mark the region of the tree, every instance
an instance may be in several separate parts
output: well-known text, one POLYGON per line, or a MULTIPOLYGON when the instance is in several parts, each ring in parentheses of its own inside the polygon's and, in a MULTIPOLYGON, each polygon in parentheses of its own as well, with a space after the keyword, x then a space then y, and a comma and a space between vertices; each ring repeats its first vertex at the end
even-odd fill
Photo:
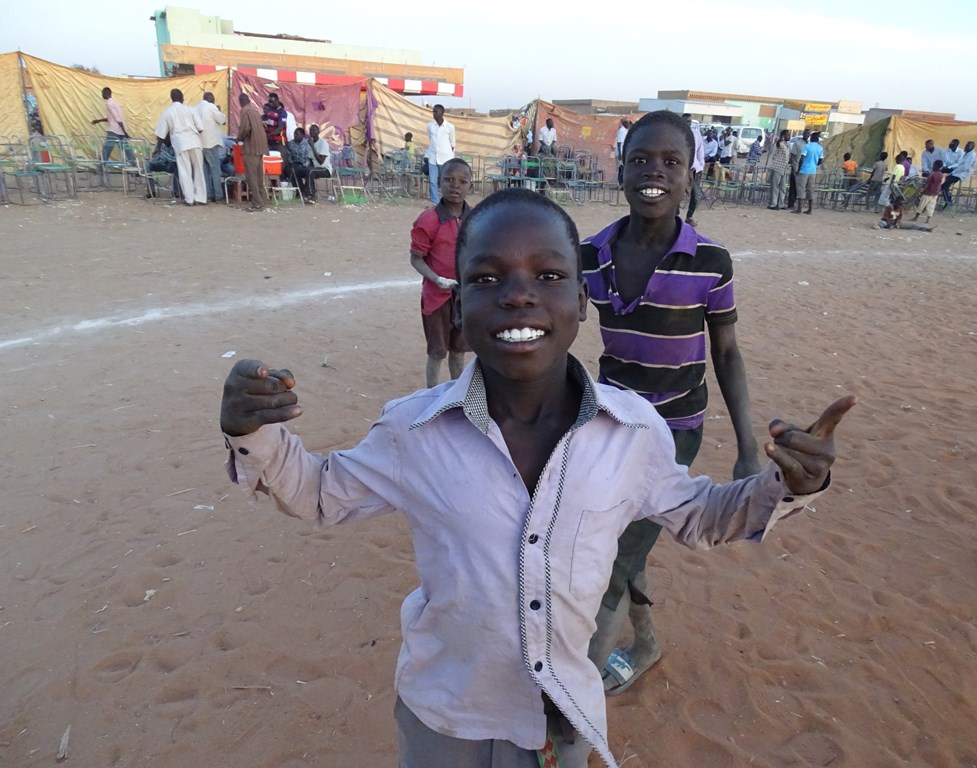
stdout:
POLYGON ((97 65, 93 65, 89 67, 82 64, 73 64, 71 68, 77 70, 97 75, 101 74, 99 68, 98 70, 97 65))

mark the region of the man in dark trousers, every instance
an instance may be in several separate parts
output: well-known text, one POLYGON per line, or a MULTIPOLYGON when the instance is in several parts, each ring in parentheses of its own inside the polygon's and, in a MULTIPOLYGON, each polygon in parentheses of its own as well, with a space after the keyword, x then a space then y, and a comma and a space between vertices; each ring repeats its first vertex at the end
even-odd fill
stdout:
POLYGON ((260 211, 267 205, 268 199, 264 184, 263 163, 263 155, 269 151, 262 115, 252 103, 248 94, 242 93, 238 96, 241 108, 237 138, 242 145, 242 153, 245 170, 245 177, 251 200, 250 211, 260 211))

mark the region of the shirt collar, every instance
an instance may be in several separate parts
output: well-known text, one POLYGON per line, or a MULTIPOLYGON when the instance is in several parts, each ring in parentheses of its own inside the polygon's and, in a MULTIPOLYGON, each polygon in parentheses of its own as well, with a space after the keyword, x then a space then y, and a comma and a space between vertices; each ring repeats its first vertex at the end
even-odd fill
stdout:
MULTIPOLYGON (((701 243, 712 243, 712 241, 699 235, 693 227, 682 220, 680 216, 675 216, 682 226, 679 233, 668 253, 682 253, 695 256, 697 251, 697 246, 701 243)), ((606 256, 606 262, 610 262, 611 258, 610 249, 606 247, 611 244, 617 237, 620 231, 628 221, 629 217, 625 216, 607 227, 596 235, 584 240, 584 244, 588 243, 594 246, 606 256)), ((605 262, 602 257, 601 267, 605 262)))
MULTIPOLYGON (((443 198, 441 198, 435 207, 436 212, 440 223, 443 224, 456 218, 452 213, 448 210, 443 198)), ((457 218, 460 220, 464 220, 470 212, 470 208, 466 200, 463 204, 461 216, 457 218)))
MULTIPOLYGON (((458 379, 441 394, 410 426, 410 430, 423 427, 449 410, 460 408, 471 423, 484 434, 488 433, 491 420, 488 410, 484 379, 479 360, 474 358, 458 379)), ((568 372, 581 387, 582 395, 578 416, 571 430, 575 430, 590 421, 602 410, 622 425, 633 428, 649 428, 649 423, 632 421, 628 418, 630 414, 618 404, 609 401, 582 364, 574 356, 567 354, 568 372)))

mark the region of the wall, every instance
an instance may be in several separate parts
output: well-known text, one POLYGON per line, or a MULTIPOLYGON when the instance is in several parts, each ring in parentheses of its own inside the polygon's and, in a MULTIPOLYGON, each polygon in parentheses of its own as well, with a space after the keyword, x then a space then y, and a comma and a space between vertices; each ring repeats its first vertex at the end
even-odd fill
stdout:
MULTIPOLYGON (((337 45, 327 41, 317 42, 270 37, 256 37, 233 34, 233 22, 214 16, 203 16, 196 10, 166 5, 164 19, 157 12, 157 25, 165 24, 170 42, 174 45, 239 51, 340 59, 344 58, 391 63, 422 64, 422 54, 417 50, 395 49, 350 45, 337 45)), ((270 24, 278 25, 289 18, 288 14, 277 14, 268 20, 270 24)))

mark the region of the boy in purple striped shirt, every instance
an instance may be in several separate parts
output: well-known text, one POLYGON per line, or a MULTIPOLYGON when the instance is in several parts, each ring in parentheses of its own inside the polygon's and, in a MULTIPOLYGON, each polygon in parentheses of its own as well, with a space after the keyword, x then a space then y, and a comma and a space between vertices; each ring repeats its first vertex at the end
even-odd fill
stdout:
MULTIPOLYGON (((695 142, 688 125, 676 114, 664 111, 646 114, 629 131, 624 147, 624 189, 631 213, 582 243, 584 275, 599 316, 604 351, 600 359, 600 381, 635 391, 654 405, 673 432, 677 462, 690 467, 700 447, 706 403, 706 326, 714 370, 736 433, 738 452, 732 475, 736 480, 759 472, 758 447, 752 430, 745 367, 735 338, 736 309, 729 252, 700 234, 677 214, 690 181, 695 142)), ((644 520, 630 524, 620 540, 612 578, 599 612, 589 657, 603 670, 607 695, 623 693, 663 653, 654 632, 646 586, 645 563, 662 527, 644 520), (628 615, 636 638, 629 648, 614 649, 628 615)))

